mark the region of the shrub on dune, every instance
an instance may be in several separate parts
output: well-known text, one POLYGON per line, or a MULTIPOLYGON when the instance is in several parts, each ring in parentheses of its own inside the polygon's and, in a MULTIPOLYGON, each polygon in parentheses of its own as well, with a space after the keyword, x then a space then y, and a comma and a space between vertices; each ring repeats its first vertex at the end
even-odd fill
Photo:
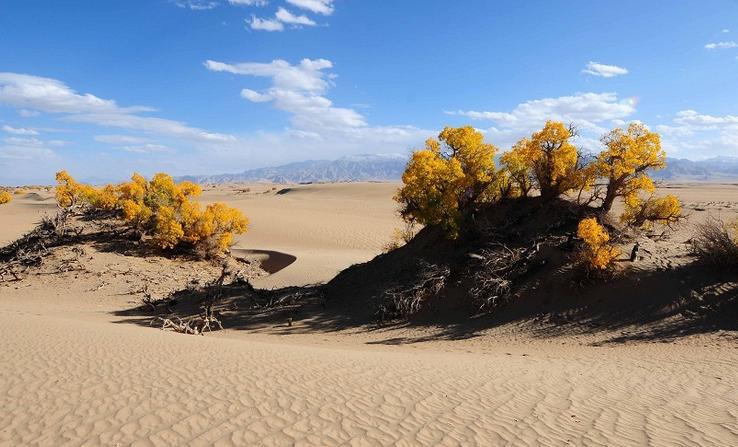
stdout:
POLYGON ((619 249, 610 242, 610 236, 604 227, 597 222, 596 218, 590 217, 580 221, 577 228, 577 236, 584 241, 584 247, 580 254, 581 259, 586 267, 590 272, 595 271, 601 272, 611 269, 620 253, 619 249))
POLYGON ((7 191, 0 191, 0 205, 8 203, 12 201, 13 200, 13 196, 7 191))
POLYGON ((57 174, 57 201, 62 208, 85 207, 89 210, 99 210, 113 213, 142 236, 149 236, 156 246, 169 250, 182 247, 189 247, 206 256, 216 255, 228 251, 233 242, 233 235, 247 232, 248 221, 239 210, 227 206, 221 203, 210 204, 202 211, 199 204, 194 199, 200 195, 202 191, 200 186, 191 182, 175 182, 170 175, 163 173, 156 173, 150 181, 139 174, 134 174, 130 181, 117 185, 107 185, 98 189, 88 185, 78 183, 64 170, 57 174))

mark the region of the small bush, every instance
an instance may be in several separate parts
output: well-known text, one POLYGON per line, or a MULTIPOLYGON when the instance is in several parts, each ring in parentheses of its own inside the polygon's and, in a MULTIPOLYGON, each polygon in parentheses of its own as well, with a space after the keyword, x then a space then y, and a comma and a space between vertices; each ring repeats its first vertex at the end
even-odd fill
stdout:
POLYGON ((0 191, 0 205, 8 203, 12 201, 13 200, 13 196, 7 191, 0 191))
POLYGON ((614 262, 620 253, 619 249, 610 243, 610 236, 603 226, 599 224, 595 218, 586 218, 579 222, 577 232, 577 236, 583 240, 585 245, 581 253, 581 257, 587 270, 592 271, 605 271, 610 269, 614 266, 614 262))
POLYGON ((693 255, 697 256, 700 261, 706 264, 723 269, 728 268, 734 268, 738 266, 738 224, 735 222, 728 224, 717 218, 709 217, 704 223, 697 225, 695 235, 691 241, 691 250, 693 255))

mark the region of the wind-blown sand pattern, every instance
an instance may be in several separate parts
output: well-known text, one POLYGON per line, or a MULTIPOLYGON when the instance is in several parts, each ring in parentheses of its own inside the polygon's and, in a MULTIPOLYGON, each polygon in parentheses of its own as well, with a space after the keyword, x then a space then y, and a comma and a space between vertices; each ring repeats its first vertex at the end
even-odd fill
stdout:
MULTIPOLYGON (((513 325, 461 340, 442 339, 421 328, 359 329, 312 333, 296 322, 295 327, 253 332, 229 329, 197 338, 143 327, 113 313, 133 306, 141 297, 128 292, 139 287, 141 279, 109 272, 130 263, 142 268, 148 260, 104 252, 88 266, 93 275, 46 275, 0 286, 0 445, 497 445, 738 446, 738 347, 734 335, 725 331, 691 336, 663 343, 614 342, 597 348, 594 338, 580 334, 541 338, 513 325), (402 340, 425 341, 403 344, 402 340)), ((252 230, 240 239, 237 247, 257 256, 274 257, 274 274, 254 281, 263 286, 300 284, 329 279, 336 271, 375 256, 399 224, 391 197, 395 184, 362 184, 354 185, 304 185, 279 196, 265 186, 252 186, 253 193, 239 194, 224 188, 206 191, 204 201, 223 199, 247 212, 252 222, 252 230)), ((736 187, 674 188, 697 219, 712 211, 735 213, 736 187)), ((53 211, 53 202, 21 197, 0 210, 0 240, 10 241, 36 222, 41 204, 53 211)), ((142 280, 174 288, 187 274, 162 263, 162 271, 142 280)), ((654 264, 670 262, 670 253, 652 255, 654 264)), ((682 244, 679 232, 673 244, 682 244)))
POLYGON ((80 444, 135 445, 383 445, 395 444, 458 445, 729 445, 738 439, 738 384, 735 380, 735 357, 697 349, 677 356, 670 348, 550 350, 531 350, 527 354, 498 352, 490 354, 416 353, 290 345, 207 337, 189 337, 128 326, 91 322, 79 323, 59 318, 3 311, 0 317, 7 346, 3 349, 0 393, 3 403, 1 440, 5 444, 76 445, 80 444))

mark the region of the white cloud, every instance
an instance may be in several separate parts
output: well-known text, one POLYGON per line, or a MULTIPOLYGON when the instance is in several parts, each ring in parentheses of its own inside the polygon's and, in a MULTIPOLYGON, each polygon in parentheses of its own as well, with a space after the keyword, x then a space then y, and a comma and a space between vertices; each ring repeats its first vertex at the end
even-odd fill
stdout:
POLYGON ((579 93, 574 95, 532 100, 519 104, 510 111, 452 111, 444 113, 454 116, 462 116, 473 120, 488 121, 496 124, 487 130, 487 135, 490 140, 501 148, 508 148, 521 138, 541 128, 547 120, 555 120, 573 124, 579 128, 581 133, 577 143, 584 148, 597 151, 599 147, 598 138, 605 133, 614 121, 621 122, 636 112, 634 99, 619 100, 616 93, 579 93))
POLYGON ((662 135, 663 146, 671 156, 683 157, 697 159, 720 155, 738 156, 738 115, 712 115, 700 113, 694 110, 686 110, 676 113, 672 124, 663 124, 655 127, 662 135))
POLYGON ((34 136, 40 134, 37 130, 29 128, 15 128, 8 125, 3 125, 2 130, 3 132, 12 134, 17 135, 29 135, 34 136))
POLYGON ((264 6, 268 4, 268 0, 228 0, 228 1, 231 5, 242 6, 264 6))
POLYGON ((731 32, 730 29, 729 29, 725 28, 727 29, 722 29, 721 32, 724 33, 729 33, 731 32))
POLYGON ((135 107, 121 108, 114 101, 102 99, 90 94, 80 94, 70 88, 63 83, 54 79, 23 74, 3 72, 0 75, 0 102, 9 105, 20 108, 27 108, 55 113, 111 112, 119 112, 124 113, 146 111, 153 110, 145 107, 135 107))
POLYGON ((175 0, 174 2, 178 7, 194 10, 209 10, 214 8, 218 6, 218 2, 213 0, 175 0))
POLYGON ((583 72, 591 75, 603 77, 607 78, 611 78, 616 76, 628 74, 628 70, 625 68, 613 65, 608 65, 590 61, 582 71, 583 72))
POLYGON ((287 90, 296 90, 314 93, 321 93, 327 90, 329 83, 323 70, 334 67, 332 62, 324 59, 304 59, 297 65, 292 65, 286 61, 278 59, 268 63, 259 63, 251 62, 231 64, 208 60, 204 64, 210 70, 242 75, 247 75, 271 78, 274 87, 287 90))
POLYGON ((547 120, 554 120, 574 123, 580 127, 589 128, 598 128, 598 123, 608 120, 621 119, 632 115, 636 111, 633 99, 620 101, 615 93, 580 93, 572 96, 563 96, 555 98, 545 98, 527 101, 518 105, 510 112, 488 111, 466 111, 446 112, 452 115, 464 116, 470 119, 492 121, 504 128, 519 129, 526 130, 539 127, 547 120))
POLYGON ((701 114, 693 110, 687 110, 678 112, 674 121, 679 124, 687 126, 693 126, 703 128, 715 128, 725 126, 738 126, 738 116, 731 115, 717 116, 701 114))
POLYGON ((120 128, 140 131, 148 133, 189 140, 193 140, 202 143, 223 143, 237 140, 234 136, 223 134, 210 132, 200 129, 191 127, 181 122, 166 119, 128 114, 113 113, 107 114, 97 113, 99 114, 75 114, 64 117, 63 119, 70 122, 89 123, 103 126, 120 128))
POLYGON ((291 126, 282 133, 260 135, 259 140, 266 140, 270 148, 277 148, 292 159, 304 159, 306 154, 320 153, 324 158, 355 153, 377 151, 406 152, 436 132, 409 126, 396 125, 386 126, 370 126, 364 116, 352 108, 336 107, 326 95, 335 77, 327 71, 333 67, 331 61, 323 59, 304 59, 295 65, 283 60, 275 60, 269 63, 257 63, 251 62, 231 64, 209 60, 204 63, 207 68, 213 71, 268 78, 272 81, 271 86, 261 92, 248 88, 242 89, 241 96, 250 102, 259 104, 268 103, 289 115, 291 126))
POLYGON ((709 43, 705 45, 705 48, 709 50, 722 49, 729 49, 738 47, 738 43, 734 41, 720 41, 722 42, 709 43))
POLYGON ((280 21, 287 24, 298 25, 311 26, 315 26, 316 22, 304 15, 300 15, 298 16, 293 14, 289 11, 284 8, 280 7, 276 12, 275 17, 280 21))
POLYGON ((287 0, 287 3, 291 4, 299 8, 308 10, 315 13, 326 15, 330 15, 334 12, 333 0, 287 0))
POLYGON ((4 138, 0 146, 0 161, 29 160, 36 160, 54 157, 55 153, 42 141, 36 138, 30 137, 10 137, 4 138))
POLYGON ((293 127, 303 130, 342 129, 367 126, 365 118, 353 109, 334 107, 332 102, 323 95, 330 85, 331 75, 325 71, 333 66, 330 61, 323 59, 303 59, 299 64, 293 65, 283 60, 276 60, 269 63, 253 63, 227 64, 209 60, 205 62, 207 68, 214 71, 222 71, 238 74, 272 78, 272 86, 263 92, 259 92, 246 88, 241 91, 241 96, 245 99, 257 103, 272 102, 275 108, 290 113, 293 127))
POLYGON ((60 113, 65 115, 63 119, 68 121, 89 123, 103 126, 123 128, 173 137, 184 138, 204 143, 233 141, 236 137, 210 132, 190 126, 180 122, 161 118, 140 115, 140 113, 154 110, 147 107, 121 107, 113 100, 102 99, 91 94, 82 94, 78 93, 60 81, 54 79, 14 73, 0 73, 0 103, 19 108, 30 108, 52 113, 60 113))
POLYGON ((276 19, 260 18, 253 15, 249 21, 247 18, 246 23, 254 30, 259 30, 271 32, 279 31, 283 31, 284 27, 283 23, 276 19))

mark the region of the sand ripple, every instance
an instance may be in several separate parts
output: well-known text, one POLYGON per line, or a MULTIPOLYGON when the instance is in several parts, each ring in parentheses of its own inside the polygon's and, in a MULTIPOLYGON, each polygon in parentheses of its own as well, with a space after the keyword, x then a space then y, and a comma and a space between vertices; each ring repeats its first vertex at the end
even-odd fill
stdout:
POLYGON ((611 349, 584 348, 581 356, 436 353, 428 352, 334 349, 325 347, 262 343, 216 337, 191 337, 122 325, 1 311, 0 322, 4 335, 0 361, 0 445, 394 445, 664 445, 738 445, 738 388, 735 377, 735 357, 704 359, 669 359, 669 355, 610 355, 611 349))

